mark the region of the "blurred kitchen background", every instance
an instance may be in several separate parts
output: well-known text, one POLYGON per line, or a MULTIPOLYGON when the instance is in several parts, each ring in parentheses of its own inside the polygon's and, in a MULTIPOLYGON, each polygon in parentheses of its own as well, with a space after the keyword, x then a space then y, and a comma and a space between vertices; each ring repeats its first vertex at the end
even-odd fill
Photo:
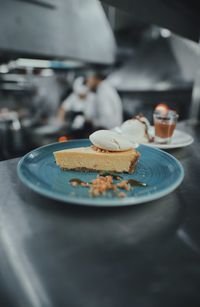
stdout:
POLYGON ((38 146, 80 136, 72 131, 70 123, 67 119, 61 124, 56 119, 60 105, 72 93, 74 80, 79 76, 86 77, 99 69, 107 71, 107 78, 117 91, 121 99, 123 108, 123 121, 142 112, 152 123, 152 112, 156 105, 163 103, 176 110, 179 114, 179 120, 191 119, 200 110, 192 108, 194 101, 199 99, 198 75, 199 71, 199 46, 197 42, 179 36, 173 33, 168 29, 159 27, 151 23, 139 21, 130 14, 120 9, 115 8, 105 3, 95 0, 2 0, 1 4, 0 17, 0 160, 12 158, 23 154, 38 146))

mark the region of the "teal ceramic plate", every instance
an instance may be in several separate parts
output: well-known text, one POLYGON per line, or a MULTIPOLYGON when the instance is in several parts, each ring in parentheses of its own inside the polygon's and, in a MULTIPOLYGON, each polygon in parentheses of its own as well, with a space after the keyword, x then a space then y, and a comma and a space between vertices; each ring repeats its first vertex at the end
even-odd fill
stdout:
POLYGON ((127 193, 126 198, 119 198, 109 193, 104 196, 93 198, 89 196, 88 189, 80 186, 76 187, 72 187, 69 182, 70 179, 75 177, 88 182, 97 177, 97 173, 93 172, 69 171, 62 171, 55 163, 53 155, 53 151, 76 147, 87 146, 91 143, 87 140, 76 140, 74 141, 56 143, 38 148, 25 155, 20 161, 17 168, 19 177, 24 184, 35 191, 43 195, 53 199, 75 204, 93 206, 121 206, 138 204, 157 199, 166 195, 179 186, 184 176, 184 172, 182 166, 174 157, 167 153, 158 149, 143 145, 140 145, 137 149, 141 154, 136 170, 133 174, 123 174, 123 179, 128 179, 132 178, 147 184, 147 187, 135 187, 127 193))

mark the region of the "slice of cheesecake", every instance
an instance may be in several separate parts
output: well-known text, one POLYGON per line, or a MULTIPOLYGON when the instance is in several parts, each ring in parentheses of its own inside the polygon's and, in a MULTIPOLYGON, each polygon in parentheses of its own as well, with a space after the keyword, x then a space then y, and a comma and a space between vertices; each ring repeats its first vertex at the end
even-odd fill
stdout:
POLYGON ((140 155, 135 149, 131 149, 124 151, 116 151, 114 152, 102 150, 94 147, 82 147, 80 148, 75 148, 58 151, 54 152, 54 156, 56 161, 56 164, 65 170, 77 170, 100 171, 125 172, 131 173, 133 172, 138 159, 140 155))

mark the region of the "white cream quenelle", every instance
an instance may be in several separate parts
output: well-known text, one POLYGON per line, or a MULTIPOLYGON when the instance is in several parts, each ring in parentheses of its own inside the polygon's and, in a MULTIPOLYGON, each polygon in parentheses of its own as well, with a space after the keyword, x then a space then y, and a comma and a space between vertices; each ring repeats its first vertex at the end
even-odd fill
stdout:
POLYGON ((110 151, 124 151, 128 150, 132 148, 136 148, 137 146, 138 145, 134 142, 132 142, 126 138, 127 137, 114 131, 108 130, 98 130, 91 134, 89 137, 90 140, 93 145, 99 148, 110 151))
POLYGON ((131 140, 140 143, 147 143, 149 142, 149 138, 148 131, 149 133, 150 124, 148 120, 144 117, 142 116, 137 117, 126 121, 121 125, 120 129, 123 135, 124 134, 131 142, 131 140))

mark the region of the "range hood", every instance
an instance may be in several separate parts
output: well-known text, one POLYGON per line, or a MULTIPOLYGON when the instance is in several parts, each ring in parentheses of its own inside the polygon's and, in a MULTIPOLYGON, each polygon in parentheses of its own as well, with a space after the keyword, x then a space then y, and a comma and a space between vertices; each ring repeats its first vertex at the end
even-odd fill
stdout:
POLYGON ((100 2, 96 0, 6 0, 2 0, 0 12, 0 57, 2 62, 7 58, 25 57, 34 58, 57 59, 76 59, 88 62, 96 63, 109 64, 114 61, 115 51, 115 42, 113 34, 100 2))
POLYGON ((200 31, 200 20, 199 16, 200 12, 200 5, 199 0, 139 0, 101 0, 108 4, 121 9, 129 12, 135 20, 149 23, 158 25, 158 26, 166 28, 179 35, 197 42, 199 41, 200 31))

